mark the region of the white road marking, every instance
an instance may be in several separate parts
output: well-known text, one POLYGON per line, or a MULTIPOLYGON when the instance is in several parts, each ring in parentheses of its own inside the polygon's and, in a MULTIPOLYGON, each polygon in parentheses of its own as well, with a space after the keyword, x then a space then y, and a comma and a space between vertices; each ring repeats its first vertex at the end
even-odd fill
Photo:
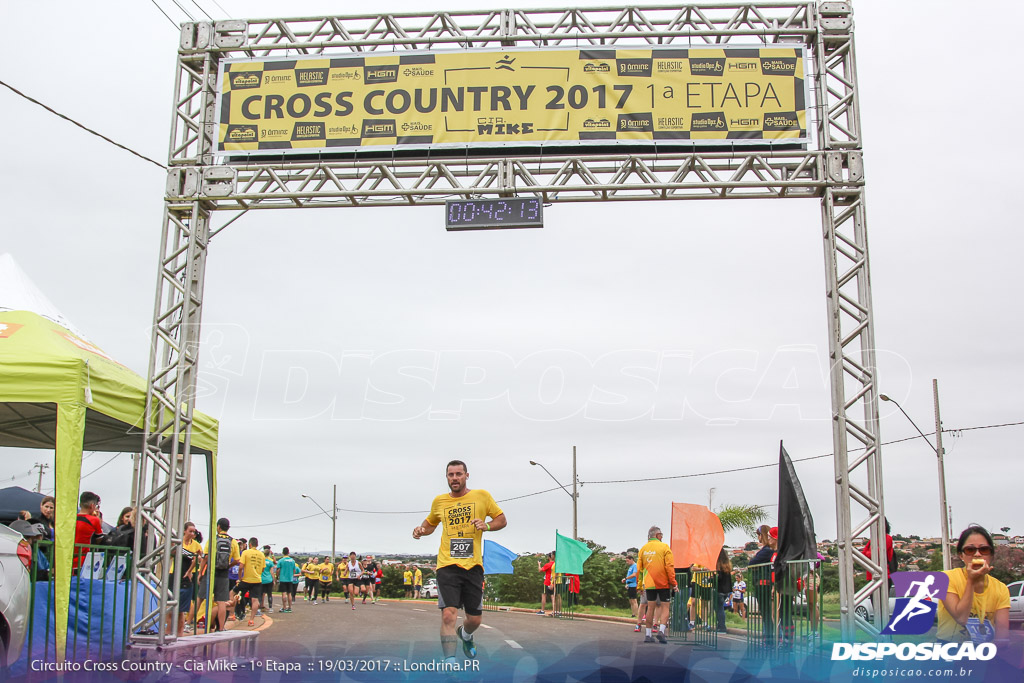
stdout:
POLYGON ((491 629, 494 628, 485 624, 481 624, 481 627, 488 629, 491 629))
POLYGON ((414 611, 417 611, 426 612, 427 610, 420 608, 413 608, 414 611))
POLYGON ((511 647, 515 649, 523 649, 521 648, 523 647, 513 640, 506 640, 505 642, 511 647))

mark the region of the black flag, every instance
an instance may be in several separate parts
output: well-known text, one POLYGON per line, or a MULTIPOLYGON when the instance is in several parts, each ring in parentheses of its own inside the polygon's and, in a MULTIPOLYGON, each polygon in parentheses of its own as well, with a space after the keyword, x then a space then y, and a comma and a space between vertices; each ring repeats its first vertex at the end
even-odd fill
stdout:
POLYGON ((818 558, 812 517, 792 462, 781 441, 780 443, 779 470, 779 508, 777 552, 773 567, 776 578, 780 580, 786 575, 785 568, 787 562, 801 560, 810 560, 818 558))

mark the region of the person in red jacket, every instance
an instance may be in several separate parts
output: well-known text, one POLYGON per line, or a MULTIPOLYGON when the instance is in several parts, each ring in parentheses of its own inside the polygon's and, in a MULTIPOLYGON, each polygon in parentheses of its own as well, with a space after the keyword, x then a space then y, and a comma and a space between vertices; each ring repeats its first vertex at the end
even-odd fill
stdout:
POLYGON ((92 543, 94 536, 103 535, 103 530, 101 520, 97 514, 100 508, 101 499, 98 495, 90 491, 85 491, 80 496, 79 511, 77 517, 75 537, 75 551, 73 557, 73 569, 78 569, 84 556, 89 552, 89 548, 81 547, 92 543))
POLYGON ((541 609, 536 613, 539 615, 545 615, 546 604, 548 596, 552 596, 552 607, 554 610, 554 588, 552 584, 552 574, 555 562, 555 553, 553 550, 547 557, 547 563, 542 566, 538 559, 538 571, 544 574, 543 590, 542 591, 541 609))

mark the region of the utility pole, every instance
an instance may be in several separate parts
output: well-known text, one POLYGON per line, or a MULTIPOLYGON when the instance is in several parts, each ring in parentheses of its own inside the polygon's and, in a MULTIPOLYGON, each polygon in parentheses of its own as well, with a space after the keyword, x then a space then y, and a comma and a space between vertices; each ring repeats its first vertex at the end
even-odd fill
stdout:
POLYGON ((577 486, 576 447, 574 444, 573 449, 573 491, 572 495, 573 501, 573 536, 574 540, 579 540, 577 524, 577 509, 578 499, 577 486))
POLYGON ((942 434, 939 405, 937 379, 933 379, 933 388, 935 419, 936 451, 938 463, 938 473, 940 492, 940 504, 942 524, 942 552, 943 570, 947 571, 951 569, 949 526, 949 510, 947 506, 946 487, 944 472, 944 450, 942 444, 942 434))
POLYGON ((334 483, 333 488, 332 522, 332 552, 330 561, 332 565, 336 560, 336 535, 337 513, 338 510, 337 505, 337 485, 334 483))
POLYGON ((44 470, 49 468, 51 465, 44 463, 36 463, 33 467, 39 470, 39 473, 37 483, 35 490, 36 493, 41 493, 41 487, 43 472, 44 470))

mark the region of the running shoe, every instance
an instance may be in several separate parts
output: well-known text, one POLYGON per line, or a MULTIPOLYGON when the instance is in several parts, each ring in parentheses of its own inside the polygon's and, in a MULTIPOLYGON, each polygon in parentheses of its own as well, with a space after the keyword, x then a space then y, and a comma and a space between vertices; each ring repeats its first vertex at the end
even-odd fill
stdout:
POLYGON ((248 622, 248 626, 251 627, 255 626, 254 625, 254 620, 251 620, 251 618, 248 622))
POLYGON ((635 625, 634 628, 634 632, 640 632, 641 630, 641 629, 640 625, 635 625))
POLYGON ((354 605, 352 605, 351 608, 353 610, 355 610, 356 609, 354 605))
POLYGON ((462 644, 463 651, 466 657, 470 659, 475 659, 477 655, 477 651, 474 643, 472 639, 466 640, 464 636, 465 631, 461 625, 457 629, 457 634, 462 644))
POLYGON ((656 640, 661 644, 667 644, 667 639, 665 635, 660 631, 655 633, 656 640))
POLYGON ((648 635, 644 638, 643 642, 646 643, 651 643, 655 642, 652 636, 648 635))
POLYGON ((313 600, 312 604, 314 605, 318 605, 318 601, 317 600, 313 600))
POLYGON ((545 614, 546 613, 542 610, 540 610, 535 613, 538 615, 544 616, 545 614))

